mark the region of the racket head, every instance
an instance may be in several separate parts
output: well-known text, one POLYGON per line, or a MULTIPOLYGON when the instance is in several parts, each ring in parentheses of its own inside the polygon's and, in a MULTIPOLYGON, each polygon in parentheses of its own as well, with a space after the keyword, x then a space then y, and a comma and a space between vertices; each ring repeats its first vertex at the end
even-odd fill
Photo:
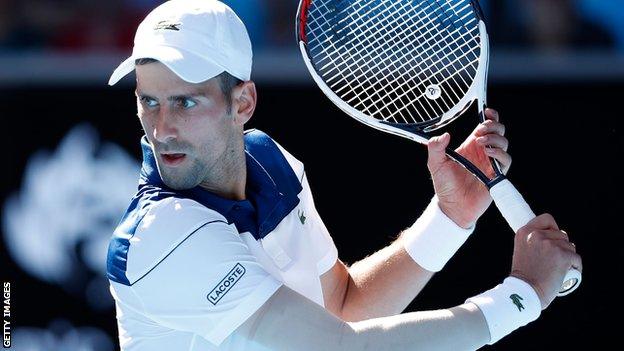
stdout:
POLYGON ((302 0, 299 5, 296 27, 296 34, 305 64, 316 83, 330 100, 347 114, 368 126, 426 144, 428 133, 444 126, 458 117, 477 100, 480 113, 485 106, 489 45, 487 33, 481 10, 476 1, 456 0, 437 1, 377 0, 362 1, 348 0, 302 0))

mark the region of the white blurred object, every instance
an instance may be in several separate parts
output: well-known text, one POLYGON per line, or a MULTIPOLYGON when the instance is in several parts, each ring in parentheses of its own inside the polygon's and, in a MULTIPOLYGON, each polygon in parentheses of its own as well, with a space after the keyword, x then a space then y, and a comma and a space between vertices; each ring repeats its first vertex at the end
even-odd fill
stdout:
MULTIPOLYGON (((38 151, 29 160, 25 171, 21 189, 10 197, 4 205, 2 217, 4 237, 7 250, 12 258, 24 271, 41 280, 62 286, 67 291, 84 295, 85 289, 93 279, 105 278, 107 245, 113 230, 137 188, 139 167, 138 163, 117 145, 105 142, 100 143, 96 130, 88 124, 81 124, 70 131, 54 152, 38 151)), ((105 307, 100 303, 93 308, 105 307)))

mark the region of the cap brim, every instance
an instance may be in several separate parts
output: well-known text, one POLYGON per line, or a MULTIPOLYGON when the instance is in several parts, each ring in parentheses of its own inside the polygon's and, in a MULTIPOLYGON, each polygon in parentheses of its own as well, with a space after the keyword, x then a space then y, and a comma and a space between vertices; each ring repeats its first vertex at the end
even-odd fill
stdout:
POLYGON ((108 84, 112 86, 118 82, 124 77, 135 69, 135 60, 141 58, 151 58, 163 63, 178 76, 185 81, 192 83, 201 83, 218 75, 227 70, 209 58, 197 55, 182 49, 165 46, 157 46, 148 48, 135 48, 133 55, 124 61, 115 69, 110 78, 108 84))
POLYGON ((135 69, 135 57, 131 56, 121 63, 113 72, 108 82, 109 86, 113 86, 118 82, 124 77, 135 69))

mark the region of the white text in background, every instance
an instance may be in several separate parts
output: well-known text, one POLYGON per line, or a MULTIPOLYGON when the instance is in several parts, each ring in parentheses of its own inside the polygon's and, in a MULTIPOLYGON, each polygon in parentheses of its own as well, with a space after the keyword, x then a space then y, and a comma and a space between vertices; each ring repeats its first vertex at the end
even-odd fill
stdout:
POLYGON ((3 348, 11 348, 11 324, 10 320, 11 316, 10 306, 11 306, 10 302, 11 294, 11 286, 10 282, 4 282, 3 285, 3 348))

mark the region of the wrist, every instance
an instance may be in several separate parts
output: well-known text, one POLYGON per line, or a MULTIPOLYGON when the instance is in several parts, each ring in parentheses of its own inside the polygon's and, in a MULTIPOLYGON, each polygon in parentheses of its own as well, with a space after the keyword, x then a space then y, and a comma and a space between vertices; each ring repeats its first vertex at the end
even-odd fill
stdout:
POLYGON ((432 272, 440 271, 444 266, 467 239, 474 230, 474 226, 467 229, 459 226, 447 216, 439 207, 437 196, 434 196, 425 210, 415 223, 409 228, 403 232, 402 238, 405 249, 415 262, 425 269, 432 272))
POLYGON ((502 338, 517 329, 537 319, 541 313, 541 302, 536 292, 530 284, 518 278, 510 276, 496 287, 474 297, 467 299, 466 302, 474 303, 482 312, 486 321, 490 334, 490 345, 495 343, 502 338))
POLYGON ((546 305, 544 301, 546 301, 545 295, 543 291, 540 288, 538 284, 537 284, 533 281, 520 272, 516 270, 512 270, 511 274, 510 272, 510 277, 513 277, 523 281, 532 287, 533 289, 536 293, 540 301, 542 310, 546 308, 546 305))
POLYGON ((474 227, 476 223, 476 219, 466 218, 453 209, 453 206, 448 206, 444 201, 439 201, 439 206, 441 211, 451 220, 457 225, 462 228, 467 229, 474 227))

